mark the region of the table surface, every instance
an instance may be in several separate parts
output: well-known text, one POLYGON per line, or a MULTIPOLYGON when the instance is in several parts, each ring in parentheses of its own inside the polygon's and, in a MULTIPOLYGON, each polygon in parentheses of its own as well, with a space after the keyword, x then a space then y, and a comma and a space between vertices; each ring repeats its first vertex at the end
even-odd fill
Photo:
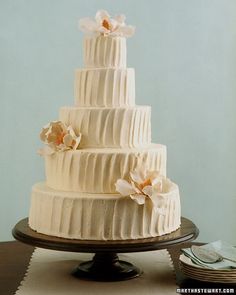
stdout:
MULTIPOLYGON (((34 249, 34 247, 21 243, 17 241, 12 241, 10 242, 1 242, 0 245, 0 295, 13 295, 16 291, 20 283, 24 276, 31 256, 34 249)), ((233 286, 226 285, 201 282, 186 278, 181 272, 178 264, 178 260, 180 253, 180 249, 183 248, 188 247, 192 244, 200 244, 198 243, 187 243, 179 245, 169 248, 168 250, 172 258, 176 274, 176 280, 178 285, 182 288, 232 288, 233 286)))

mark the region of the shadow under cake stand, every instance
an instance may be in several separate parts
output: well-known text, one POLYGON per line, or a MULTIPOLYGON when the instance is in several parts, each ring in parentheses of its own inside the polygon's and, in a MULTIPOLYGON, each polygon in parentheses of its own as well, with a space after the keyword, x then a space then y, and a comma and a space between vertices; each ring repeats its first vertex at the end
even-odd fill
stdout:
POLYGON ((118 281, 130 279, 139 276, 142 272, 139 268, 128 262, 120 260, 119 259, 116 253, 141 252, 168 248, 177 244, 193 240, 198 236, 199 230, 193 222, 186 218, 182 217, 181 220, 181 225, 179 229, 169 234, 158 237, 127 240, 105 241, 70 239, 61 238, 42 234, 36 232, 29 227, 27 218, 20 220, 15 226, 12 231, 14 238, 24 243, 37 247, 56 250, 74 252, 95 253, 93 260, 80 263, 76 269, 71 273, 78 278, 97 281, 118 281))

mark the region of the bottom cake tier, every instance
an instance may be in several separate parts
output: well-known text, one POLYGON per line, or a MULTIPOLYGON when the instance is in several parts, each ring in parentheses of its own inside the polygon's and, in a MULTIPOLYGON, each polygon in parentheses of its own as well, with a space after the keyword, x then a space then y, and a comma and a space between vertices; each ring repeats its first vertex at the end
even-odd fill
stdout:
POLYGON ((30 213, 29 216, 29 226, 34 230, 40 233, 60 237, 72 239, 97 240, 118 240, 135 239, 159 236, 172 232, 179 228, 180 224, 180 202, 178 186, 173 183, 173 189, 165 197, 162 202, 162 210, 154 210, 150 202, 146 201, 144 205, 139 205, 129 197, 124 197, 118 194, 95 194, 57 191, 49 188, 43 183, 38 183, 33 186, 32 192, 30 213))

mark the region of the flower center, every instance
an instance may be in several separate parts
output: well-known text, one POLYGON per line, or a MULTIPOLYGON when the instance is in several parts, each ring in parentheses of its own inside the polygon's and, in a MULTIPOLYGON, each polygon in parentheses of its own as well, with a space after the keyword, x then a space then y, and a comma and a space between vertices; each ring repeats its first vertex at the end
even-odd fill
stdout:
POLYGON ((105 18, 102 23, 102 26, 106 28, 108 30, 110 30, 110 24, 109 23, 105 18))
POLYGON ((143 182, 144 183, 139 184, 139 186, 141 190, 145 187, 152 184, 151 181, 151 179, 149 178, 147 179, 143 182))
POLYGON ((57 136, 56 140, 56 144, 59 145, 63 143, 63 139, 65 135, 66 134, 62 132, 62 133, 57 136))

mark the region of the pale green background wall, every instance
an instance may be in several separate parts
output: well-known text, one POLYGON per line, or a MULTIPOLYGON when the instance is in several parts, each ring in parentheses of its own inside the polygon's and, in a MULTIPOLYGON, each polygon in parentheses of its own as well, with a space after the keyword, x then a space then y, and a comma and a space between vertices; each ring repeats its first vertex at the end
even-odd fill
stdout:
POLYGON ((74 69, 82 66, 81 44, 83 35, 77 30, 77 20, 82 17, 94 15, 97 9, 105 8, 114 13, 123 12, 127 15, 128 23, 137 25, 136 35, 128 41, 128 65, 136 68, 136 82, 137 104, 152 104, 152 133, 153 141, 168 145, 168 174, 181 187, 182 207, 183 215, 195 221, 201 232, 199 240, 210 241, 221 238, 236 244, 236 219, 235 215, 236 203, 236 75, 236 0, 169 0, 135 1, 121 0, 117 1, 73 0, 0 0, 0 7, 0 138, 1 142, 0 151, 1 179, 0 192, 0 240, 11 240, 11 229, 16 222, 28 214, 31 186, 36 182, 44 179, 43 160, 35 153, 41 144, 37 137, 42 125, 56 118, 60 106, 73 103, 73 89, 74 69))

